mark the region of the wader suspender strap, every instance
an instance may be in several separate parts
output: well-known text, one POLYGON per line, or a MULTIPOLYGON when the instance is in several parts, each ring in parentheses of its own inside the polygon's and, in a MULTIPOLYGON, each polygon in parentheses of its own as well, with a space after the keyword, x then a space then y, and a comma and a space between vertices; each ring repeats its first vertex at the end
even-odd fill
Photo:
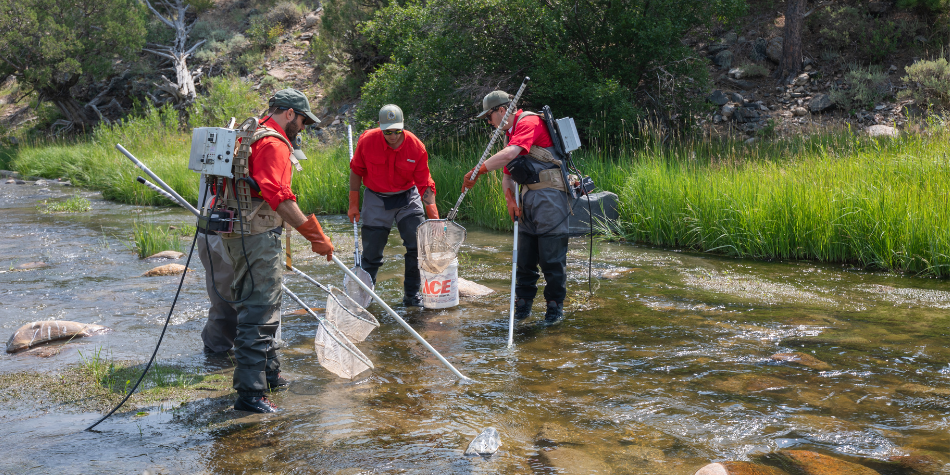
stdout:
MULTIPOLYGON (((539 183, 523 185, 522 194, 530 190, 537 190, 549 188, 554 188, 560 191, 567 193, 567 188, 560 170, 562 162, 555 157, 547 148, 532 145, 527 155, 538 162, 555 164, 559 169, 551 169, 539 171, 539 183)), ((515 119, 515 123, 512 127, 513 131, 521 117, 532 116, 539 116, 541 114, 525 111, 515 119)))
POLYGON ((222 233, 223 238, 234 238, 244 234, 258 234, 282 225, 283 221, 277 214, 266 202, 254 203, 251 194, 251 188, 247 181, 241 179, 249 177, 249 159, 251 152, 251 145, 264 137, 277 137, 288 147, 289 159, 298 171, 303 170, 293 155, 293 148, 289 141, 277 132, 271 129, 260 127, 258 119, 253 117, 243 122, 238 130, 237 136, 241 139, 234 154, 234 159, 232 171, 234 177, 233 186, 226 190, 226 206, 235 210, 241 209, 241 220, 236 223, 233 233, 222 233))

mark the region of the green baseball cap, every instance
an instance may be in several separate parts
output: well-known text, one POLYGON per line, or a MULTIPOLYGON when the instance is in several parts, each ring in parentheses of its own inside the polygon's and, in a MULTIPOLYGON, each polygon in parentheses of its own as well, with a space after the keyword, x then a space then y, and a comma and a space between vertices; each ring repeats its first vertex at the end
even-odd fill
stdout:
POLYGON ((279 91, 272 96, 268 102, 269 107, 278 107, 288 109, 292 109, 296 112, 305 115, 306 118, 303 124, 315 124, 321 121, 312 113, 308 99, 302 92, 292 88, 288 88, 279 91))
POLYGON ((508 104, 511 100, 510 95, 506 92, 500 90, 496 90, 486 95, 483 99, 482 103, 483 107, 483 111, 476 116, 476 119, 480 119, 487 115, 490 110, 501 105, 508 104))
POLYGON ((404 129, 404 120, 403 111, 397 105, 391 104, 387 104, 382 107, 379 112, 379 124, 381 130, 398 129, 404 129))

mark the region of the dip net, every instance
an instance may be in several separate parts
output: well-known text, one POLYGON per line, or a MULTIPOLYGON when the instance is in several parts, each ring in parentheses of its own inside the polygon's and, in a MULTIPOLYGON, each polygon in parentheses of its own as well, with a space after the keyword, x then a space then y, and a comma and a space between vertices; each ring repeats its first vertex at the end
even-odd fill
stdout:
POLYGON ((327 320, 321 320, 315 336, 315 349, 320 365, 337 376, 350 379, 363 372, 374 367, 371 361, 343 335, 343 333, 327 320))
POLYGON ((440 219, 436 220, 428 220, 419 225, 417 229, 418 259, 420 269, 430 273, 440 274, 457 258, 458 252, 466 237, 466 231, 464 227, 447 219, 440 219))
POLYGON ((326 306, 326 318, 332 323, 352 341, 362 341, 375 329, 380 325, 376 318, 362 306, 356 302, 345 292, 333 286, 328 286, 329 290, 326 306))

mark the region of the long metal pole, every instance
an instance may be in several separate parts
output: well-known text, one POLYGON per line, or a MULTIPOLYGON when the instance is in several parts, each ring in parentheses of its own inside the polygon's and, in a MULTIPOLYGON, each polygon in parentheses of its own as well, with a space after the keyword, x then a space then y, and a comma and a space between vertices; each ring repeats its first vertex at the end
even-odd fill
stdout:
MULTIPOLYGON (((512 113, 517 110, 517 104, 530 79, 529 77, 525 77, 515 96, 509 104, 503 117, 497 128, 495 129, 488 145, 474 168, 470 179, 475 180, 478 174, 478 171, 485 160, 487 159, 492 148, 512 113)), ((468 190, 467 189, 462 191, 454 208, 450 210, 446 217, 447 220, 452 221, 455 219, 458 209, 468 190)))
POLYGON ((175 197, 177 202, 197 216, 199 215, 198 210, 183 198, 172 188, 163 181, 122 146, 120 144, 116 144, 116 148, 130 159, 135 165, 141 169, 158 184, 162 188, 170 194, 175 197))
POLYGON ((458 377, 465 380, 472 380, 460 372, 410 326, 382 299, 371 289, 347 268, 345 264, 332 254, 332 259, 345 273, 365 291, 372 295, 376 302, 385 308, 389 314, 395 318, 397 322, 415 338, 427 349, 431 352, 449 369, 458 377))
MULTIPOLYGON (((511 295, 507 348, 513 346, 513 338, 514 320, 516 296, 515 294, 516 284, 517 257, 518 251, 518 240, 519 222, 520 220, 517 216, 514 220, 514 236, 512 260, 511 295)), ((515 198, 516 206, 520 207, 519 200, 520 193, 516 185, 515 198)))

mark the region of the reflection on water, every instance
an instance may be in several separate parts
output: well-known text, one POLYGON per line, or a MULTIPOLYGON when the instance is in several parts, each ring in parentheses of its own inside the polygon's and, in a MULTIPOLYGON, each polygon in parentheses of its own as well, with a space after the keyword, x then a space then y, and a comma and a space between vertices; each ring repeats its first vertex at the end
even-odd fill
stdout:
MULTIPOLYGON (((749 454, 783 448, 806 448, 836 455, 881 458, 923 449, 947 458, 950 399, 950 351, 946 346, 950 289, 947 282, 851 271, 844 268, 806 263, 756 263, 614 244, 596 244, 593 266, 596 294, 587 294, 587 241, 572 239, 570 289, 565 322, 550 329, 535 324, 544 310, 538 301, 533 318, 516 332, 514 349, 506 349, 511 237, 470 228, 459 275, 495 289, 496 293, 438 312, 398 309, 412 326, 473 382, 460 382, 374 303, 369 308, 383 325, 359 346, 377 367, 352 381, 333 377, 319 366, 312 348, 317 323, 307 315, 284 315, 283 369, 293 384, 272 398, 284 412, 265 416, 234 412, 232 395, 218 395, 199 400, 120 412, 91 433, 80 431, 100 416, 67 406, 8 399, 0 414, 9 435, 0 449, 0 473, 105 473, 150 470, 162 473, 582 473, 689 474, 710 461, 748 459, 749 454), (501 433, 502 448, 491 458, 462 456, 470 440, 490 425, 501 433), (823 370, 770 358, 774 353, 801 352, 829 365, 823 370)), ((78 350, 103 349, 118 360, 146 361, 158 336, 179 277, 138 277, 157 263, 139 260, 128 247, 133 219, 180 225, 190 219, 175 209, 139 209, 92 198, 93 212, 75 215, 39 215, 34 208, 40 199, 64 199, 74 192, 24 185, 0 185, 0 271, 0 329, 10 335, 21 325, 35 320, 62 319, 106 325, 113 332, 73 342, 53 358, 3 354, 0 371, 54 371, 79 361, 78 350), (51 267, 24 272, 9 272, 15 264, 44 261, 51 267)), ((205 300, 201 265, 187 280, 158 360, 209 372, 229 363, 203 357, 200 339, 205 300)), ((325 283, 342 286, 342 274, 308 252, 305 241, 295 236, 295 265, 325 283)), ((379 276, 378 290, 389 303, 401 301, 399 246, 391 247, 379 276)), ((323 219, 341 257, 352 255, 352 230, 341 216, 323 219)), ((324 307, 321 291, 289 274, 286 284, 314 307, 324 307)))

